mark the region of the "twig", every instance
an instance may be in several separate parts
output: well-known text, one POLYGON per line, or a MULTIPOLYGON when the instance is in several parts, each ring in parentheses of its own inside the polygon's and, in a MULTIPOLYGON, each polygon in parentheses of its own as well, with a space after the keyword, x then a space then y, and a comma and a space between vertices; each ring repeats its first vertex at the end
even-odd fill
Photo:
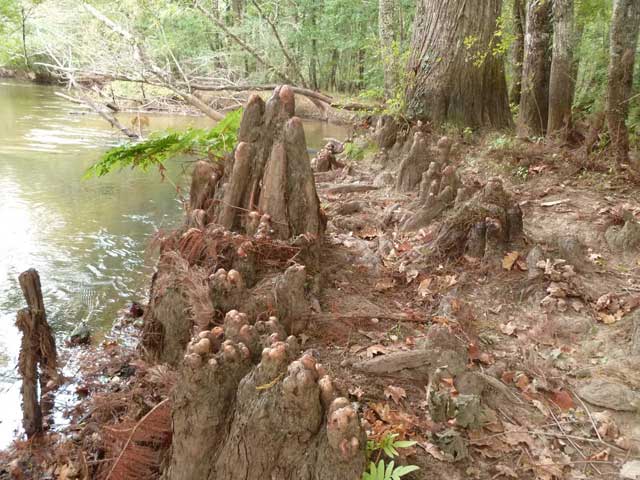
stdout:
POLYGON ((227 28, 225 24, 200 5, 200 3, 196 0, 195 3, 195 7, 209 19, 213 23, 219 27, 227 36, 255 58, 257 62, 273 72, 284 81, 288 83, 294 83, 282 72, 266 60, 260 55, 250 46, 227 28))
POLYGON ((252 2, 261 17, 268 23, 271 28, 273 32, 275 37, 279 44, 284 56, 289 64, 294 70, 299 78, 301 82, 302 86, 307 87, 307 82, 305 78, 299 68, 298 64, 292 58, 289 52, 285 46, 274 23, 273 23, 269 17, 264 14, 260 6, 256 0, 252 0, 252 2))
MULTIPOLYGON (((588 460, 586 456, 575 442, 569 437, 567 435, 564 429, 560 423, 555 415, 552 410, 548 410, 557 426, 557 427, 562 433, 567 440, 579 454, 584 460, 588 460)), ((600 475, 602 474, 600 470, 595 466, 591 463, 588 464, 600 475)))
POLYGON ((588 415, 589 418, 595 432, 601 442, 604 442, 599 432, 596 424, 589 409, 583 401, 576 393, 572 391, 572 394, 577 398, 588 415))

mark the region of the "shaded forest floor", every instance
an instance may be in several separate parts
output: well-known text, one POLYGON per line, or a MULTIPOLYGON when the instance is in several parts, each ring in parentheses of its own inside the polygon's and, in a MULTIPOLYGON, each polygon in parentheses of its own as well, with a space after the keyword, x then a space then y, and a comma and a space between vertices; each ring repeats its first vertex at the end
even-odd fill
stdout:
MULTIPOLYGON (((621 251, 611 248, 604 232, 640 216, 639 189, 613 173, 585 168, 578 153, 539 144, 500 141, 502 137, 474 145, 458 138, 451 156, 461 176, 482 182, 499 175, 524 212, 525 246, 517 251, 509 251, 492 263, 465 257, 455 261, 427 262, 424 254, 440 221, 414 233, 402 233, 392 220, 408 208, 415 195, 395 192, 391 171, 367 158, 338 171, 316 174, 317 187, 329 224, 322 254, 322 294, 317 298, 315 323, 301 339, 303 350, 314 349, 341 392, 358 403, 370 437, 381 438, 389 431, 419 443, 403 453, 401 461, 422 468, 407 479, 516 478, 569 479, 618 478, 622 465, 640 457, 640 266, 640 251, 628 242, 621 251), (422 352, 434 341, 450 342, 457 357, 442 365, 403 354, 422 352), (367 192, 336 193, 336 187, 355 184, 372 186, 367 192)), ((48 436, 40 442, 21 443, 5 455, 7 468, 0 467, 0 478, 90 478, 113 461, 114 451, 109 448, 109 430, 125 417, 137 419, 166 396, 172 373, 166 366, 149 366, 139 359, 134 348, 112 344, 85 351, 84 374, 76 392, 85 399, 67 413, 72 420, 62 433, 48 436)))

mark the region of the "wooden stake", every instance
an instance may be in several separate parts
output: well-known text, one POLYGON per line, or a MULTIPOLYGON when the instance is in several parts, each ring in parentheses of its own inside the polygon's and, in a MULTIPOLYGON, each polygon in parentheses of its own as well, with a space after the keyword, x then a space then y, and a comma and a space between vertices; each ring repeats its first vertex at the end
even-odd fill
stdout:
POLYGON ((44 392, 49 381, 57 382, 59 378, 57 371, 57 352, 54 338, 46 319, 46 315, 39 274, 35 269, 30 269, 19 275, 19 282, 28 307, 19 311, 17 316, 16 325, 22 333, 21 347, 19 359, 19 371, 23 379, 23 384, 21 389, 23 400, 23 426, 29 438, 42 431, 42 407, 39 400, 38 389, 38 379, 40 383, 40 396, 44 392))

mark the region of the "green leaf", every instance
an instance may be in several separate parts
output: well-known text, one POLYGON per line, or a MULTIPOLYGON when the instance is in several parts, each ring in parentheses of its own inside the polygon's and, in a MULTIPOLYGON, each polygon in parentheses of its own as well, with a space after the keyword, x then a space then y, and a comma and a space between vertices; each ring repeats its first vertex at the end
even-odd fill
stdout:
POLYGON ((417 442, 415 441, 411 441, 405 440, 403 441, 398 441, 393 443, 394 447, 399 448, 408 448, 413 446, 416 445, 417 442))
POLYGON ((393 480, 396 480, 408 474, 418 470, 421 469, 417 466, 413 465, 408 465, 406 466, 400 466, 395 469, 392 476, 393 480))

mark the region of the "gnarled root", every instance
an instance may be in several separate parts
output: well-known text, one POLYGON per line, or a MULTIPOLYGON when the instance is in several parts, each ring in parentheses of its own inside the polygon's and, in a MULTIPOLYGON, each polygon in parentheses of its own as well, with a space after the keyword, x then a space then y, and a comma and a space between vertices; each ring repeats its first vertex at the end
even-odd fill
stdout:
POLYGON ((453 258, 465 255, 475 258, 486 259, 502 258, 502 254, 513 244, 522 240, 523 234, 522 212, 519 206, 503 188, 502 181, 498 178, 491 178, 487 184, 470 199, 466 201, 458 200, 454 209, 441 225, 433 242, 429 247, 429 254, 438 257, 445 256, 453 258))
POLYGON ((184 358, 181 379, 175 390, 173 416, 174 431, 171 460, 164 477, 168 480, 199 480, 224 478, 265 479, 359 479, 365 466, 364 450, 366 439, 356 411, 346 399, 337 398, 332 382, 310 354, 300 355, 298 341, 293 337, 283 338, 284 328, 275 318, 250 326, 245 315, 234 311, 227 314, 224 327, 202 332, 191 342, 184 358))
POLYGON ((301 120, 294 116, 295 106, 293 90, 286 85, 275 89, 274 94, 266 104, 258 95, 253 95, 248 102, 241 123, 238 144, 233 155, 227 158, 223 169, 199 161, 193 173, 190 209, 190 224, 207 226, 212 222, 232 231, 250 233, 254 222, 253 216, 268 215, 271 219, 274 238, 287 239, 303 234, 321 238, 326 223, 321 213, 301 120), (201 210, 205 212, 194 215, 194 210, 201 210))
POLYGON ((456 203, 460 203, 469 198, 470 187, 462 187, 457 171, 450 163, 450 154, 453 143, 446 137, 442 137, 437 143, 439 154, 437 160, 430 163, 427 171, 421 171, 420 191, 418 199, 414 207, 415 213, 405 220, 401 228, 406 231, 416 230, 426 226, 456 203))

